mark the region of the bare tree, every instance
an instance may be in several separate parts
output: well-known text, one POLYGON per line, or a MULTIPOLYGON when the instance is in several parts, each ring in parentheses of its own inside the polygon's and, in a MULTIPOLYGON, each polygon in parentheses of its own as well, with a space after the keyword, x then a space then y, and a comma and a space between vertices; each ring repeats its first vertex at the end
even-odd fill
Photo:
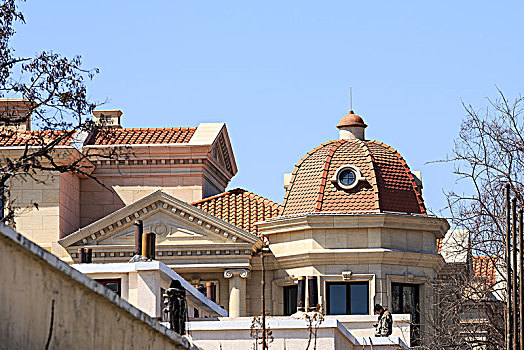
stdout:
POLYGON ((458 178, 457 183, 465 190, 446 192, 452 227, 469 232, 469 240, 463 240, 463 246, 456 248, 469 254, 469 264, 452 264, 435 286, 437 295, 436 316, 430 327, 435 346, 444 349, 495 349, 504 348, 504 290, 506 279, 505 245, 506 239, 504 185, 509 183, 521 206, 523 202, 522 193, 524 187, 524 132, 523 97, 519 96, 513 100, 509 99, 497 88, 498 95, 495 99, 487 98, 486 108, 478 110, 471 105, 463 104, 466 115, 462 123, 459 135, 455 142, 452 155, 442 162, 450 162, 455 165, 454 172, 458 178), (471 262, 479 262, 479 258, 483 260, 492 271, 494 278, 476 276, 471 262))
MULTIPOLYGON (((24 17, 15 0, 3 0, 0 5, 0 96, 3 100, 0 106, 0 146, 18 145, 7 150, 3 149, 0 158, 0 185, 3 210, 2 222, 11 223, 16 212, 19 208, 14 200, 5 201, 9 196, 9 183, 15 180, 43 181, 35 175, 42 172, 78 173, 90 177, 93 169, 91 159, 103 157, 113 158, 120 150, 113 150, 103 154, 89 153, 82 150, 82 145, 85 138, 94 132, 103 133, 111 133, 109 128, 98 128, 90 119, 91 113, 97 104, 89 100, 85 83, 98 74, 98 69, 84 69, 80 56, 68 58, 52 51, 43 51, 32 57, 17 57, 12 46, 12 39, 15 34, 14 24, 25 24, 24 17), (38 131, 30 131, 31 123, 38 131)), ((31 205, 38 208, 38 202, 31 205)))

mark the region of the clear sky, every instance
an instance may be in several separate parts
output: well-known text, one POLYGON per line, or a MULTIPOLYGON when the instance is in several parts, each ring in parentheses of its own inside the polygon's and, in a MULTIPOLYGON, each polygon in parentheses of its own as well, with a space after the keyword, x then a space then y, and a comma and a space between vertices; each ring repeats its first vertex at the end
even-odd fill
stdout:
POLYGON ((283 174, 292 171, 296 162, 307 152, 321 143, 339 137, 336 125, 349 108, 349 87, 353 87, 353 109, 368 123, 367 138, 382 141, 398 149, 413 170, 422 170, 426 206, 436 213, 446 205, 442 190, 457 187, 449 165, 426 163, 444 157, 450 152, 464 114, 460 99, 479 108, 486 105, 485 96, 496 96, 495 83, 511 98, 524 91, 524 35, 524 2, 464 1, 258 1, 28 1, 22 4, 27 24, 19 27, 14 44, 19 55, 33 54, 46 48, 68 55, 81 54, 87 67, 99 67, 101 72, 89 86, 91 96, 97 100, 110 99, 104 108, 122 110, 124 127, 196 126, 201 122, 226 122, 239 170, 228 188, 242 187, 278 202, 283 200, 283 174))

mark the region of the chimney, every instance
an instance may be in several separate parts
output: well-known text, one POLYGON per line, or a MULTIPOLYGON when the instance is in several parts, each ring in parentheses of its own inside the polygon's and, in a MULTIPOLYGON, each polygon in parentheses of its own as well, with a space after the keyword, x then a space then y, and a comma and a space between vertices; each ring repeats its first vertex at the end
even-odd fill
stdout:
POLYGON ((414 177, 415 183, 420 193, 421 195, 422 193, 423 185, 422 180, 421 171, 412 171, 412 173, 414 177))
POLYGON ((288 173, 284 174, 284 189, 287 190, 289 186, 291 180, 292 174, 293 173, 288 173))
POLYGON ((348 114, 342 117, 341 122, 336 126, 339 130, 339 139, 346 139, 350 140, 354 139, 365 140, 365 129, 367 126, 359 115, 354 114, 354 113, 351 109, 348 114))
POLYGON ((32 110, 30 101, 26 99, 0 99, 0 128, 5 129, 16 131, 31 131, 31 114, 32 110))
POLYGON ((156 249, 155 245, 156 241, 156 234, 152 232, 149 232, 142 235, 142 258, 153 260, 154 260, 156 256, 155 255, 156 249))
POLYGON ((92 112, 94 116, 94 121, 96 125, 104 127, 118 128, 122 128, 121 123, 121 118, 122 114, 123 114, 121 110, 96 110, 92 112))
POLYGON ((142 252, 143 223, 142 220, 137 220, 134 222, 135 234, 135 254, 139 256, 142 252))

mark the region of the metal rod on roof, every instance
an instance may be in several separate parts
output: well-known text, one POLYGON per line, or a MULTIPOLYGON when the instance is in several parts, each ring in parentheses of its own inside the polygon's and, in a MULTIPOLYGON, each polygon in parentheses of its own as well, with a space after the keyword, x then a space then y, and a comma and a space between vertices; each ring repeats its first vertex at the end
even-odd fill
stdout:
POLYGON ((524 225, 524 219, 523 217, 524 209, 520 208, 519 211, 519 291, 519 327, 516 327, 519 331, 520 350, 524 350, 524 300, 523 296, 524 284, 524 249, 524 241, 523 237, 524 225))
POLYGON ((353 110, 352 97, 352 87, 350 87, 350 110, 353 110))
POLYGON ((511 214, 510 191, 510 185, 508 182, 505 187, 506 207, 506 241, 505 252, 506 268, 507 272, 506 277, 506 326, 505 334, 506 338, 506 350, 512 350, 512 335, 513 329, 512 325, 511 308, 512 305, 511 300, 511 264, 510 260, 511 236, 511 214))
POLYGON ((512 298, 513 306, 512 304, 513 330, 513 349, 517 350, 519 341, 518 336, 518 322, 517 307, 518 309, 517 300, 517 236, 517 198, 513 196, 512 201, 512 241, 513 248, 512 251, 512 287, 513 285, 512 294, 512 298))

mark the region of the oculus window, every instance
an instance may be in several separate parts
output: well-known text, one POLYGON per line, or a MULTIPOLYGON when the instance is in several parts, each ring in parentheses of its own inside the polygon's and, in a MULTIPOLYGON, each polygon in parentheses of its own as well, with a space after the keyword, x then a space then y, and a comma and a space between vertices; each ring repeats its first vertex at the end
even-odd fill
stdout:
POLYGON ((360 170, 356 167, 352 165, 343 165, 337 169, 333 177, 331 178, 331 182, 337 185, 341 188, 347 190, 355 188, 361 180, 366 180, 361 174, 360 170))
POLYGON ((369 284, 366 282, 347 283, 343 282, 332 282, 326 284, 327 294, 327 314, 332 315, 369 315, 369 284))

